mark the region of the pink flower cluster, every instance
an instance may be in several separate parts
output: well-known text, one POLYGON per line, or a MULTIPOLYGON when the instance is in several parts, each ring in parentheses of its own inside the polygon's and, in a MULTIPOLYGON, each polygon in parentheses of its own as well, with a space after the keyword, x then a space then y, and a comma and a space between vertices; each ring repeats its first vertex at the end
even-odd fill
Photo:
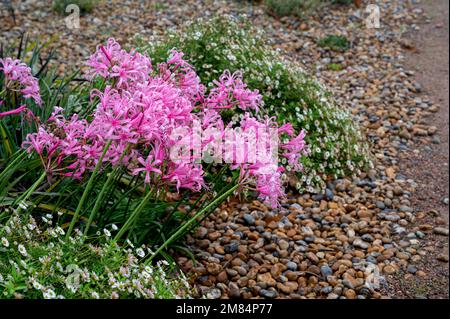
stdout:
POLYGON ((192 103, 202 102, 204 98, 205 88, 193 67, 183 59, 184 54, 175 50, 171 50, 171 55, 166 63, 159 63, 158 68, 159 73, 158 77, 169 83, 171 83, 182 90, 192 103))
POLYGON ((9 57, 0 60, 0 71, 4 72, 5 83, 5 87, 10 90, 20 92, 26 98, 32 98, 36 104, 41 105, 42 103, 41 97, 39 93, 39 89, 38 80, 32 76, 31 69, 24 63, 17 59, 13 59, 9 57))
POLYGON ((242 74, 239 72, 232 74, 227 70, 220 76, 219 80, 213 81, 214 87, 206 99, 206 103, 207 107, 218 109, 227 109, 237 107, 243 110, 252 109, 257 111, 262 102, 262 97, 257 90, 252 91, 248 89, 246 84, 242 80, 242 74))
MULTIPOLYGON (((90 69, 87 74, 90 79, 99 76, 107 80, 108 85, 102 92, 94 89, 91 93, 92 102, 98 101, 95 112, 86 120, 75 114, 66 119, 61 108, 56 108, 46 125, 40 127, 37 133, 29 134, 24 144, 27 149, 38 153, 48 174, 82 178, 85 173, 93 170, 108 144, 108 148, 103 159, 104 164, 110 163, 113 167, 120 166, 126 167, 130 175, 141 175, 145 183, 162 187, 183 188, 198 191, 205 187, 203 165, 197 161, 174 161, 171 156, 174 146, 194 135, 194 123, 200 123, 203 131, 213 130, 219 134, 212 134, 201 146, 202 151, 224 136, 226 127, 232 127, 233 123, 225 124, 218 109, 236 107, 257 110, 263 100, 258 93, 247 89, 239 73, 232 74, 225 72, 208 95, 193 67, 183 59, 183 53, 172 50, 168 61, 153 68, 149 57, 133 51, 127 52, 111 38, 105 46, 99 46, 88 62, 90 69), (191 134, 178 135, 174 133, 180 130, 191 134)), ((269 155, 251 163, 233 163, 229 168, 241 170, 241 185, 253 184, 263 200, 272 205, 277 205, 279 199, 284 193, 281 181, 282 167, 278 165, 278 158, 269 155)), ((299 160, 304 152, 304 132, 294 138, 294 129, 290 126, 278 127, 273 119, 259 119, 247 112, 239 124, 242 132, 255 132, 256 127, 263 130, 276 129, 277 134, 290 137, 289 143, 281 144, 280 154, 288 159, 294 169, 301 169, 299 160)), ((269 148, 267 133, 254 136, 256 140, 269 148)), ((241 149, 235 152, 247 152, 241 149)))
POLYGON ((132 85, 145 82, 149 79, 152 68, 151 60, 146 56, 139 53, 133 50, 130 52, 123 50, 119 44, 112 38, 108 40, 106 47, 103 45, 98 46, 96 52, 91 56, 87 62, 87 64, 90 68, 87 73, 87 77, 91 79, 98 75, 106 79, 113 79, 115 82, 115 87, 126 89, 132 85))

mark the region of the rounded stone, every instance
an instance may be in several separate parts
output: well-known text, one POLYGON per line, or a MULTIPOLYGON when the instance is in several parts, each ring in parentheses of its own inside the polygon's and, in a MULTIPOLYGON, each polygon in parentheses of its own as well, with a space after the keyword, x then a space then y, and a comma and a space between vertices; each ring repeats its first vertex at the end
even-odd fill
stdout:
POLYGON ((243 215, 243 218, 246 223, 246 224, 250 225, 254 225, 255 223, 255 218, 251 215, 247 213, 243 215))
POLYGON ((278 293, 276 291, 272 290, 261 289, 259 293, 260 296, 265 298, 272 299, 276 298, 278 295, 278 293))
POLYGON ((289 261, 286 265, 288 269, 292 271, 296 271, 298 267, 296 263, 291 261, 289 261))
POLYGON ((325 277, 329 276, 333 274, 333 270, 327 265, 324 265, 320 267, 320 271, 323 277, 325 277))

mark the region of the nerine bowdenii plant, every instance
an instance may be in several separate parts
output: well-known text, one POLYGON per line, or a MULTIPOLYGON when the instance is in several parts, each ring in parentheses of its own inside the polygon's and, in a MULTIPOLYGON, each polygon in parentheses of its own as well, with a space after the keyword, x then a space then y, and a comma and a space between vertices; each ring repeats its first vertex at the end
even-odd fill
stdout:
MULTIPOLYGON (((231 155, 223 150, 213 153, 213 157, 229 157, 227 162, 218 164, 234 172, 234 186, 224 194, 218 194, 205 209, 223 200, 237 189, 251 189, 256 191, 260 199, 272 206, 278 206, 280 198, 284 196, 285 169, 279 161, 287 161, 293 171, 302 170, 301 158, 307 155, 304 130, 295 131, 291 124, 279 125, 275 118, 259 112, 262 106, 262 97, 257 90, 250 90, 239 72, 232 73, 226 70, 208 86, 203 85, 196 71, 183 57, 183 53, 171 49, 168 59, 155 65, 146 54, 124 50, 113 38, 105 45, 100 45, 88 61, 87 78, 92 81, 101 81, 104 85, 91 91, 91 102, 94 111, 84 114, 64 114, 64 108, 56 107, 47 121, 39 125, 37 132, 28 135, 23 145, 31 154, 36 154, 45 170, 35 185, 46 179, 49 186, 64 179, 88 180, 67 232, 68 238, 80 216, 87 220, 84 230, 86 236, 99 210, 104 193, 108 191, 117 170, 134 179, 142 179, 147 190, 141 203, 135 206, 116 236, 116 240, 121 239, 135 224, 150 199, 164 200, 168 192, 186 190, 193 193, 208 192, 210 186, 205 179, 206 164, 201 161, 202 155, 222 142, 226 134, 231 134, 232 141, 242 139, 256 145, 262 145, 263 152, 254 159, 250 159, 251 154, 247 148, 231 147, 231 155), (98 175, 107 174, 107 179, 88 214, 84 214, 83 206, 98 175), (202 133, 200 140, 188 154, 174 152, 178 145, 193 146, 198 128, 202 133), (280 143, 274 154, 270 141, 272 137, 273 131, 280 143), (239 117, 227 118, 226 111, 239 112, 239 117)), ((33 193, 33 189, 25 193, 21 200, 25 200, 33 193)), ((174 238, 181 234, 176 232, 174 238)))
MULTIPOLYGON (((173 50, 168 60, 157 65, 157 69, 153 70, 150 59, 146 56, 134 51, 130 52, 121 49, 118 43, 111 38, 106 46, 101 45, 87 63, 91 68, 87 75, 91 78, 99 76, 111 82, 103 91, 92 90, 92 98, 98 98, 99 102, 92 116, 92 120, 82 119, 75 113, 67 120, 62 114, 62 108, 56 108, 47 125, 40 127, 38 132, 29 135, 23 146, 38 153, 48 175, 60 174, 80 179, 85 171, 93 171, 104 151, 103 162, 113 166, 122 165, 127 167, 131 175, 144 174, 146 183, 163 189, 167 185, 199 191, 204 186, 202 166, 194 161, 186 161, 174 162, 170 157, 171 148, 177 143, 173 133, 178 130, 193 134, 194 121, 199 122, 203 130, 217 132, 202 143, 201 152, 217 139, 223 139, 225 124, 220 115, 220 110, 237 107, 245 111, 248 109, 257 111, 261 98, 257 91, 249 91, 243 82, 239 73, 231 75, 227 70, 218 80, 213 82, 213 88, 205 95, 206 90, 192 67, 182 58, 183 54, 173 50)), ((291 162, 294 168, 301 169, 299 161, 304 150, 303 132, 296 136, 291 126, 286 125, 279 128, 273 118, 260 119, 247 112, 238 123, 244 134, 249 131, 260 127, 266 131, 270 128, 278 128, 278 132, 292 138, 281 144, 282 157, 291 162)), ((260 171, 269 171, 266 166, 274 165, 273 174, 281 176, 282 169, 277 162, 264 163, 260 161, 250 165, 247 162, 234 166, 244 171, 241 175, 246 177, 250 176, 263 179, 268 177, 260 171)), ((265 185, 257 188, 263 198, 276 205, 278 197, 282 195, 281 188, 267 193, 265 185)), ((265 134, 255 138, 266 138, 265 134)))
MULTIPOLYGON (((168 51, 175 47, 184 52, 202 80, 206 84, 212 81, 225 70, 232 72, 241 71, 243 79, 249 88, 258 90, 264 100, 260 112, 275 117, 280 124, 291 123, 296 130, 303 129, 307 132, 305 139, 310 150, 309 156, 302 157, 301 161, 304 169, 298 176, 297 187, 300 191, 318 192, 325 189, 328 178, 339 178, 346 175, 357 175, 371 166, 370 156, 368 146, 359 128, 345 108, 336 104, 327 89, 311 76, 298 64, 284 58, 268 44, 262 31, 254 29, 240 19, 226 16, 206 21, 200 20, 187 25, 182 32, 173 32, 146 43, 138 39, 138 50, 149 53, 157 61, 161 60, 168 51)), ((283 166, 290 171, 290 165, 284 160, 283 166)))

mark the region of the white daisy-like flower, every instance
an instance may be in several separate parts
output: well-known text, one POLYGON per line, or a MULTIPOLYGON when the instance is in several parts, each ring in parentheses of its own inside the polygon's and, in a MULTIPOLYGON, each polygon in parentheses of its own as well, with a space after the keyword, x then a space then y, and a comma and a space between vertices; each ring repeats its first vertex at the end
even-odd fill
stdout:
POLYGON ((3 246, 5 247, 9 247, 9 241, 6 239, 8 238, 2 237, 1 241, 3 246))
POLYGON ((134 246, 130 240, 128 238, 126 241, 129 246, 133 248, 134 248, 134 246))
POLYGON ((105 228, 104 230, 103 228, 103 231, 106 237, 111 237, 111 235, 110 231, 105 228))
POLYGON ((111 227, 113 231, 117 231, 118 229, 118 227, 114 224, 112 224, 111 227))
POLYGON ((35 280, 33 280, 32 283, 33 287, 37 290, 41 290, 43 288, 41 284, 35 280))
POLYGON ((65 232, 62 228, 58 226, 58 227, 55 228, 55 231, 61 235, 61 236, 65 234, 65 232))
POLYGON ((136 248, 136 253, 138 256, 142 258, 145 257, 145 253, 143 249, 142 248, 138 248, 137 250, 136 248))
POLYGON ((43 293, 43 297, 46 299, 54 299, 56 298, 56 294, 53 290, 49 289, 48 289, 43 293))
POLYGON ((151 274, 145 271, 143 272, 142 273, 142 277, 143 277, 148 280, 149 279, 151 278, 151 274))
POLYGON ((200 39, 200 38, 202 35, 202 33, 198 31, 194 34, 194 39, 196 40, 200 39))
POLYGON ((120 291, 124 291, 126 287, 126 286, 124 282, 118 282, 117 287, 120 291))
POLYGON ((71 285, 67 288, 73 293, 76 293, 77 289, 78 289, 76 285, 71 285))
POLYGON ((22 209, 25 210, 27 210, 28 206, 23 200, 22 202, 20 202, 18 206, 22 209))
POLYGON ((25 257, 29 256, 28 255, 28 254, 25 247, 21 244, 20 245, 19 243, 18 248, 19 253, 25 257))
POLYGON ((149 266, 145 266, 144 270, 148 273, 151 274, 153 273, 153 269, 149 266))
POLYGON ((98 293, 96 292, 91 292, 91 297, 94 299, 99 299, 100 297, 98 293))

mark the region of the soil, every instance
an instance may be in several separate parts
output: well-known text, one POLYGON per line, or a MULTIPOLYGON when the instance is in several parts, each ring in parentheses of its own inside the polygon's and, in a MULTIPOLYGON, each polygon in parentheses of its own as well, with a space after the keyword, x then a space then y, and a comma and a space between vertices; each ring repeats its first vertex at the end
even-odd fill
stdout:
MULTIPOLYGON (((430 144, 419 144, 413 149, 403 154, 400 166, 407 177, 413 179, 418 185, 417 190, 412 197, 411 202, 417 211, 426 213, 425 217, 415 226, 427 223, 442 227, 448 227, 449 217, 449 208, 448 204, 449 188, 449 58, 449 2, 445 0, 428 0, 421 3, 419 7, 424 10, 427 18, 420 23, 421 30, 413 34, 405 34, 406 38, 413 44, 406 56, 406 66, 411 70, 415 71, 415 78, 423 87, 423 98, 429 98, 440 107, 438 112, 426 119, 426 124, 433 125, 438 128, 438 133, 430 144)), ((437 261, 437 256, 443 254, 448 256, 448 236, 432 236, 427 244, 434 250, 431 255, 423 259, 420 266, 426 270, 427 276, 421 279, 411 278, 404 274, 399 274, 393 281, 390 295, 395 298, 448 298, 448 280, 449 268, 448 262, 437 261)))

